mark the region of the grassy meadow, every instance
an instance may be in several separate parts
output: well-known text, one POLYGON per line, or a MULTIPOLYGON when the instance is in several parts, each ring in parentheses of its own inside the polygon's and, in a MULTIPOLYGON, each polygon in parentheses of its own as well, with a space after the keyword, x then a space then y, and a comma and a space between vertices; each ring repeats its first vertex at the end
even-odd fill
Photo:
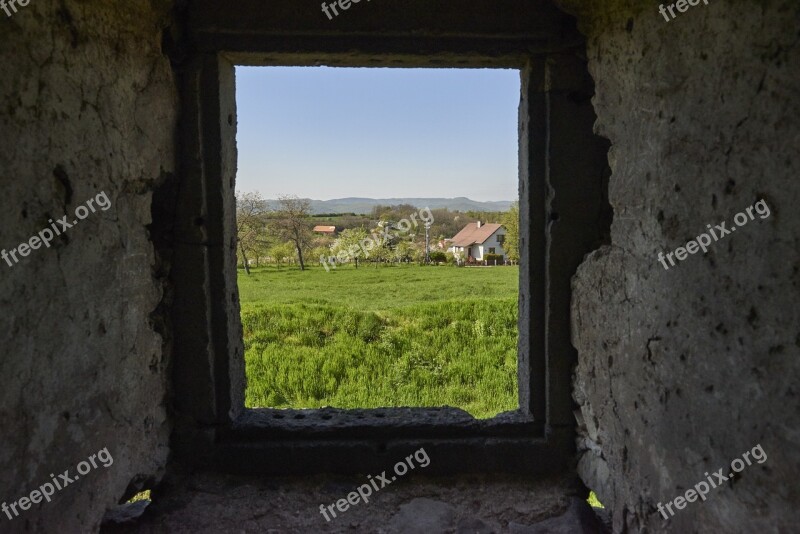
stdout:
POLYGON ((254 269, 249 277, 240 269, 238 279, 241 301, 248 383, 246 398, 247 407, 302 408, 368 408, 408 406, 452 406, 464 409, 480 419, 517 408, 517 311, 518 267, 462 268, 447 266, 344 266, 330 272, 316 264, 304 272, 294 267, 269 267, 254 269))

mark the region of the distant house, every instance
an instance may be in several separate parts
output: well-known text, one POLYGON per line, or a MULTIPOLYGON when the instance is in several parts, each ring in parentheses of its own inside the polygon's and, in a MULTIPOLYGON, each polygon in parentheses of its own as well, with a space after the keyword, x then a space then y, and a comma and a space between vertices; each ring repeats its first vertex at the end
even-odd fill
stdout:
POLYGON ((499 254, 505 259, 506 253, 503 247, 507 230, 500 224, 494 223, 482 223, 478 221, 467 225, 453 237, 449 245, 448 251, 461 256, 465 260, 483 261, 486 254, 499 254))
POLYGON ((334 226, 319 225, 314 227, 313 232, 325 235, 336 236, 336 227, 334 226))

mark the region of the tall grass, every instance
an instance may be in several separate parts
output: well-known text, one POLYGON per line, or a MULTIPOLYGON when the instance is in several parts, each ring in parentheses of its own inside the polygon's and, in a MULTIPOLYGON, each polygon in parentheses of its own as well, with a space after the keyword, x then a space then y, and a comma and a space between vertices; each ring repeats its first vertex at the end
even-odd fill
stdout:
POLYGON ((249 407, 308 408, 331 406, 343 408, 405 406, 457 406, 482 419, 517 407, 517 322, 516 269, 409 268, 389 269, 340 271, 335 279, 329 273, 307 272, 305 278, 296 275, 283 278, 272 273, 260 273, 272 282, 272 299, 263 288, 249 292, 247 284, 259 284, 253 280, 241 280, 247 375, 246 403, 249 407), (291 292, 299 302, 283 302, 291 279, 299 282, 291 292), (395 291, 404 292, 401 299, 379 298, 395 291), (489 298, 479 298, 488 288, 496 288, 489 298), (319 288, 326 283, 332 284, 324 291, 319 288), (404 288, 411 278, 415 283, 404 288))

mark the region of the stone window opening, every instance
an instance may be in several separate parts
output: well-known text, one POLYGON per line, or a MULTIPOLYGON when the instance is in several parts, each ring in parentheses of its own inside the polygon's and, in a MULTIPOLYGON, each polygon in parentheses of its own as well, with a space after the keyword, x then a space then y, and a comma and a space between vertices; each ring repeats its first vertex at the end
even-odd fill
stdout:
POLYGON ((205 0, 190 4, 186 14, 186 44, 175 67, 182 93, 180 174, 176 197, 172 283, 173 408, 178 419, 172 438, 176 459, 185 464, 232 473, 288 474, 378 472, 388 458, 404 457, 423 446, 438 461, 430 463, 430 474, 478 472, 559 473, 570 469, 575 431, 570 374, 577 358, 569 336, 570 279, 585 255, 606 240, 609 217, 605 196, 608 142, 593 134, 592 83, 583 58, 584 43, 571 18, 547 3, 512 2, 501 14, 486 1, 475 6, 487 18, 464 20, 459 2, 444 2, 436 15, 422 4, 393 17, 387 6, 350 13, 335 24, 315 19, 316 12, 289 10, 282 5, 251 2, 235 10, 205 0), (244 360, 236 278, 235 182, 236 166, 236 114, 234 66, 451 67, 518 68, 523 79, 519 115, 520 239, 520 291, 518 364, 519 410, 488 420, 478 420, 446 408, 401 408, 374 410, 248 410, 244 408, 244 360))

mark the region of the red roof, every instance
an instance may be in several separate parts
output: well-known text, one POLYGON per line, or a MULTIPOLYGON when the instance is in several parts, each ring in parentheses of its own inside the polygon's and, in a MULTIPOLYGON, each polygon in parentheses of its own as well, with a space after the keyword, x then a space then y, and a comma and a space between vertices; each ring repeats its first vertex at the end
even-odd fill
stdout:
POLYGON ((482 244, 498 230, 502 227, 502 224, 494 223, 486 223, 478 227, 478 223, 468 223, 452 240, 452 245, 462 247, 469 246, 475 244, 482 244))
POLYGON ((329 226, 319 225, 314 227, 313 231, 315 232, 326 233, 335 233, 337 227, 333 226, 329 226))

